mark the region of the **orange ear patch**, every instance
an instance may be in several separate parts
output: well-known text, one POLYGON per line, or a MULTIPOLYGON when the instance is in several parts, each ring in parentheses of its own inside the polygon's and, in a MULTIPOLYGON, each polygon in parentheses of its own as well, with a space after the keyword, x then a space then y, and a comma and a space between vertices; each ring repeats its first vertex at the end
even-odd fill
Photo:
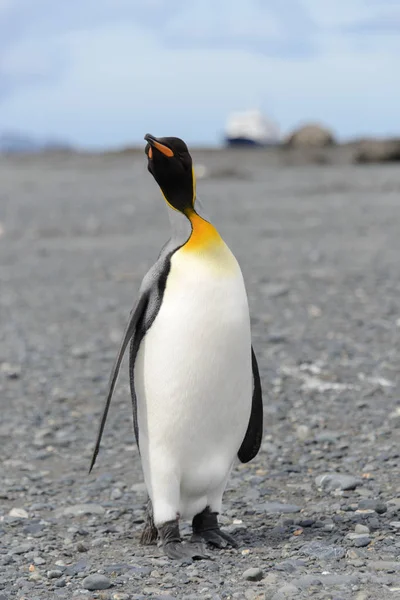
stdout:
POLYGON ((153 146, 157 148, 161 153, 168 157, 173 157, 174 155, 173 151, 171 149, 164 145, 156 141, 152 141, 153 146))
POLYGON ((150 146, 148 153, 148 158, 151 159, 152 159, 153 156, 152 149, 150 146))

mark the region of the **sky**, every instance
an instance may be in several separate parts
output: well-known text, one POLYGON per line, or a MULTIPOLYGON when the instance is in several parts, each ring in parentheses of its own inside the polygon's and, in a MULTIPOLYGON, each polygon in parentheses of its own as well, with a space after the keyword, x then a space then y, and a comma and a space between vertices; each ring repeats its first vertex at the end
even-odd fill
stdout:
POLYGON ((141 143, 145 133, 180 136, 191 145, 220 144, 228 112, 258 107, 278 124, 284 135, 304 122, 321 122, 331 127, 340 139, 370 135, 379 136, 400 134, 400 0, 3 0, 0 0, 0 131, 18 131, 37 136, 62 138, 83 147, 94 148, 113 147, 141 143))

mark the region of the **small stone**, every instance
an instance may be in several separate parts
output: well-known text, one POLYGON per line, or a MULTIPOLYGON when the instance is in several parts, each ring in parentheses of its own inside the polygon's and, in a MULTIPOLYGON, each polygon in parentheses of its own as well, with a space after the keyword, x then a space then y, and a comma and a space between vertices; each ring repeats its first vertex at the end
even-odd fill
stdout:
POLYGON ((361 524, 356 524, 355 529, 355 533, 358 534, 368 534, 370 533, 370 529, 366 526, 361 524))
POLYGON ((306 425, 298 425, 296 429, 296 434, 297 438, 301 441, 305 441, 306 440, 310 437, 310 428, 306 425))
POLYGON ((22 508, 18 508, 14 507, 16 508, 12 508, 9 513, 8 513, 10 517, 21 518, 25 519, 30 517, 27 511, 22 508))
POLYGON ((17 379, 19 378, 21 374, 21 370, 20 366, 4 362, 0 365, 0 370, 7 378, 12 379, 17 379))
POLYGON ((259 568, 250 568, 245 571, 244 572, 242 576, 245 580, 252 581, 260 581, 263 577, 263 571, 259 568))
POLYGON ((303 554, 321 559, 327 559, 334 558, 339 559, 345 556, 346 552, 344 548, 340 546, 328 545, 316 541, 304 545, 301 550, 303 554))
POLYGON ((55 583, 55 586, 61 588, 66 586, 66 580, 64 578, 60 578, 62 579, 58 579, 55 583))
POLYGON ((360 501, 358 505, 358 509, 363 510, 372 510, 379 514, 384 514, 387 510, 387 505, 383 502, 379 500, 367 499, 360 500, 360 501))
POLYGON ((98 590, 102 590, 107 589, 111 587, 111 582, 108 578, 103 575, 99 574, 88 575, 83 581, 82 584, 84 588, 91 591, 98 590))
POLYGON ((301 507, 295 505, 279 503, 280 502, 267 502, 262 505, 264 511, 271 514, 280 513, 296 513, 301 511, 301 507))
POLYGON ((400 529, 400 521, 392 521, 391 523, 390 521, 390 526, 396 529, 400 529))
POLYGON ((114 488, 112 491, 110 496, 112 500, 116 500, 121 498, 123 495, 122 491, 118 488, 114 488))
POLYGON ((62 577, 63 573, 61 570, 57 570, 56 569, 52 570, 49 570, 47 573, 47 578, 50 579, 56 579, 62 577))
POLYGON ((389 561, 379 560, 377 561, 368 561, 367 566, 373 568, 374 570, 381 571, 385 571, 389 573, 393 573, 399 571, 400 571, 400 561, 397 562, 393 561, 389 561))
POLYGON ((371 538, 367 537, 369 536, 362 535, 361 536, 354 539, 354 543, 355 547, 364 547, 368 546, 371 542, 371 538))
POLYGON ((327 491, 340 490, 353 490, 362 482, 354 476, 344 474, 334 473, 327 473, 317 476, 315 479, 315 483, 318 488, 321 488, 327 491))
POLYGON ((146 491, 146 486, 144 482, 140 482, 140 483, 133 484, 131 487, 131 491, 138 493, 145 493, 146 491))
POLYGON ((128 594, 122 593, 117 592, 112 595, 112 600, 130 600, 130 596, 128 594))
POLYGON ((76 546, 77 551, 80 552, 87 552, 89 549, 87 545, 81 541, 79 541, 76 546))
POLYGON ((27 553, 34 549, 34 546, 30 543, 24 543, 26 544, 22 544, 15 547, 10 550, 10 554, 15 555, 19 555, 27 553))
POLYGON ((287 584, 285 584, 285 585, 278 589, 278 593, 283 595, 284 597, 291 596, 298 594, 299 590, 300 589, 293 584, 291 583, 287 584))
POLYGON ((93 515, 97 515, 101 516, 105 513, 105 509, 101 505, 88 503, 86 504, 80 504, 74 505, 64 508, 59 509, 55 512, 56 516, 76 516, 93 515))

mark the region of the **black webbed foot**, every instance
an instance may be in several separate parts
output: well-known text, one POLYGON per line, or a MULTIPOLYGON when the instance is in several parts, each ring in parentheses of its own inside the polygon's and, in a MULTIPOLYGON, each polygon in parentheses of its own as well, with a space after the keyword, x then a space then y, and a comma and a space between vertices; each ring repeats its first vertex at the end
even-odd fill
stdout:
POLYGON ((210 559, 211 557, 207 555, 202 547, 202 544, 190 543, 183 543, 180 536, 178 521, 174 520, 166 523, 159 527, 158 532, 161 540, 161 544, 165 554, 170 558, 174 560, 193 560, 210 559))
POLYGON ((220 529, 217 518, 217 513, 211 512, 210 508, 206 506, 206 509, 194 517, 192 524, 193 532, 192 541, 197 542, 203 540, 214 547, 221 549, 224 549, 230 546, 231 547, 236 548, 238 545, 233 537, 220 529))

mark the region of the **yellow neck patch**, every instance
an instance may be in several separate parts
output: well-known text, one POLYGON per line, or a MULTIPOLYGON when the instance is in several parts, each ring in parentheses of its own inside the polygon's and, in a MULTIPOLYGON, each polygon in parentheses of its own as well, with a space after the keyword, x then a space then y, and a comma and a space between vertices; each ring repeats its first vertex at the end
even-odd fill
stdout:
POLYGON ((182 250, 193 252, 203 252, 215 249, 223 244, 223 241, 215 227, 210 223, 201 217, 192 209, 192 210, 187 211, 186 215, 190 220, 192 227, 192 232, 190 237, 186 244, 183 246, 182 250))

